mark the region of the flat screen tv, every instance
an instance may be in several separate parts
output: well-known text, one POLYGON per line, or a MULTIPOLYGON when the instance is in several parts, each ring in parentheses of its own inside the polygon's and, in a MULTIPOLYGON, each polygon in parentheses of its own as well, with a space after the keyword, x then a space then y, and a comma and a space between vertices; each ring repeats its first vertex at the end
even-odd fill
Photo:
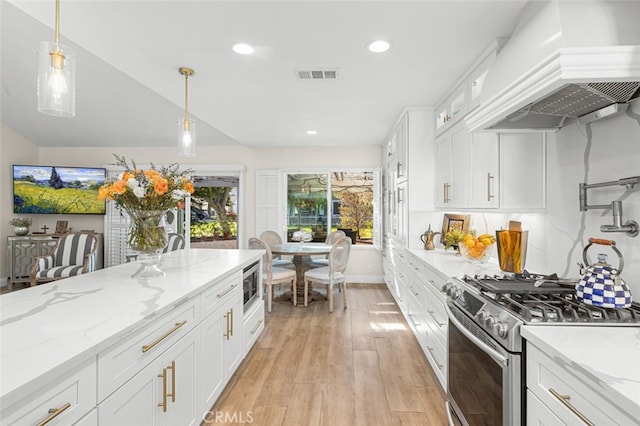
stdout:
POLYGON ((21 214, 105 214, 105 201, 98 200, 98 188, 105 182, 106 169, 98 168, 55 166, 13 165, 13 197, 14 213, 21 214))

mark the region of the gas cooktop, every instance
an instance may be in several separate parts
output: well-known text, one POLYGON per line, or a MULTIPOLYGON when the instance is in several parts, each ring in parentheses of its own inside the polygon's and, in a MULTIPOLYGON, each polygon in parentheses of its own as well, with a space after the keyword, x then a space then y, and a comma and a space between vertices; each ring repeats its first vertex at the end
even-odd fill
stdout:
POLYGON ((633 325, 640 326, 640 304, 633 303, 631 307, 623 309, 609 309, 586 304, 578 301, 575 295, 575 286, 576 280, 558 278, 556 274, 549 275, 531 274, 526 271, 521 274, 515 274, 472 276, 465 275, 461 280, 465 285, 476 289, 476 293, 490 299, 500 307, 518 317, 526 324, 557 324, 568 325, 575 324, 598 325, 633 325))

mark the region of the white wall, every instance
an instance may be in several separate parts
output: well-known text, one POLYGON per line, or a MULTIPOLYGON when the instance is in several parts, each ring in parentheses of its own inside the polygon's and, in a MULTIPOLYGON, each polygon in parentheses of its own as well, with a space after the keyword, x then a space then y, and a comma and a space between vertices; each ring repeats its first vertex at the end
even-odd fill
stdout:
MULTIPOLYGON (((9 177, 11 164, 26 163, 96 167, 114 163, 113 153, 124 156, 129 160, 133 159, 138 163, 168 164, 179 161, 181 168, 188 168, 195 164, 242 164, 246 165, 245 180, 245 192, 241 197, 241 202, 245 203, 246 237, 253 236, 255 232, 255 171, 261 169, 272 169, 292 167, 357 167, 376 168, 380 166, 381 158, 381 147, 335 147, 254 149, 240 146, 199 146, 196 158, 178 159, 174 148, 155 148, 151 150, 126 146, 115 148, 38 148, 25 141, 31 148, 20 157, 17 152, 22 152, 22 138, 13 131, 9 140, 16 141, 7 145, 8 154, 5 161, 5 143, 3 134, 2 176, 9 177)), ((368 280, 381 281, 382 274, 380 253, 371 247, 355 246, 351 256, 349 274, 364 281, 368 280)), ((103 216, 65 215, 34 215, 34 230, 45 224, 52 228, 57 220, 68 220, 69 224, 74 230, 91 229, 102 232, 104 228, 103 216)), ((3 196, 0 214, 2 220, 3 242, 7 235, 12 235, 12 229, 3 218, 11 216, 12 206, 10 197, 3 196)), ((11 180, 1 180, 0 185, 0 193, 11 194, 11 180)), ((1 277, 7 277, 6 263, 2 262, 1 277)))

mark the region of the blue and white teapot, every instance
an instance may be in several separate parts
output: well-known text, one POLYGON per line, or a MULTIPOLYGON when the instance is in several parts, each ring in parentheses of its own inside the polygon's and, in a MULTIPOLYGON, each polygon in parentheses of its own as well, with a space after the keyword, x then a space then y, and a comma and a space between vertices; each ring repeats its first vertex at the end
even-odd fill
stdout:
POLYGON ((587 256, 587 250, 594 244, 605 245, 610 246, 617 255, 619 260, 619 265, 617 269, 607 263, 607 255, 603 253, 598 254, 598 262, 580 271, 582 275, 575 287, 577 299, 586 304, 606 308, 614 308, 616 309, 627 308, 631 306, 632 298, 628 285, 619 277, 624 265, 624 260, 622 254, 616 247, 615 241, 603 239, 589 238, 589 244, 583 249, 583 259, 586 265, 590 263, 587 256))

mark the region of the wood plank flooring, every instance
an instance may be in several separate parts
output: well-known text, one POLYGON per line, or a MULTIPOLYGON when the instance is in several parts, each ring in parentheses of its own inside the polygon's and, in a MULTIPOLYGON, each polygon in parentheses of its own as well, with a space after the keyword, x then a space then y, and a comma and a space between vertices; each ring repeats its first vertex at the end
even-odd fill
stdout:
POLYGON ((278 299, 274 302, 272 313, 267 314, 265 330, 232 378, 208 417, 203 421, 202 425, 228 424, 279 425, 300 426, 304 425, 369 426, 404 425, 435 426, 446 425, 445 395, 404 318, 384 285, 350 285, 348 289, 348 308, 344 311, 341 295, 336 292, 334 313, 329 313, 327 300, 314 301, 306 308, 278 299))

